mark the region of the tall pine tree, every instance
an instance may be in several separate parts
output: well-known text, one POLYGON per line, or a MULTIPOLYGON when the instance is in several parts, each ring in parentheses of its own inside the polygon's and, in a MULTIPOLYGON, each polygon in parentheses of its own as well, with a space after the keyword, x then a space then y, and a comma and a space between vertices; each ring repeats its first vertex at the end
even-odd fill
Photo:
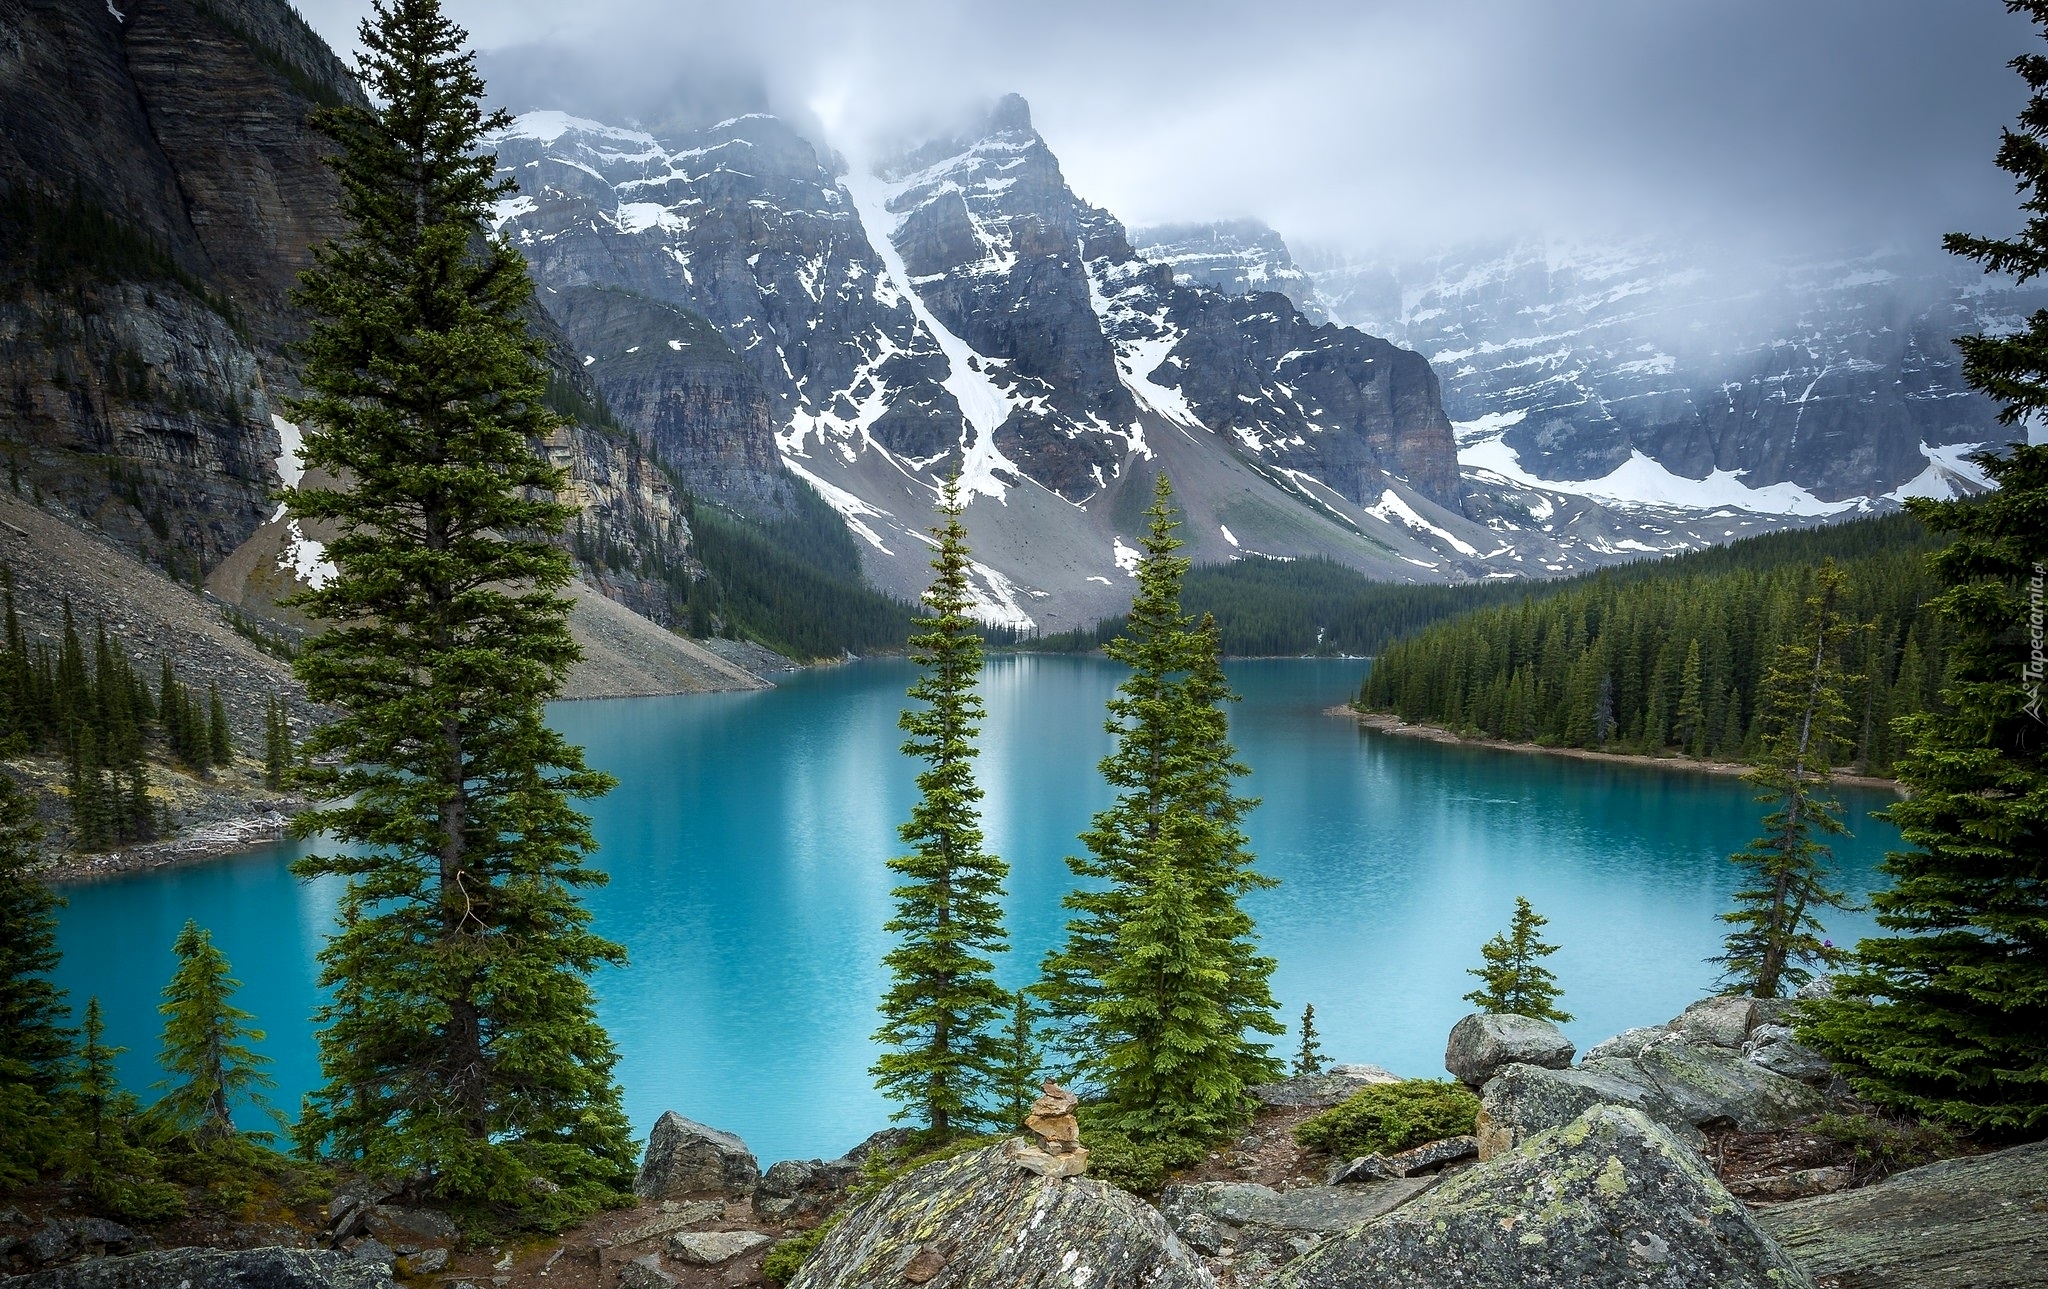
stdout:
MULTIPOLYGON (((1934 1116, 2002 1137, 2038 1136, 2048 1125, 2048 723, 2041 624, 2048 573, 2048 445, 2016 440, 1977 459, 1998 489, 1975 501, 1907 503, 1930 528, 1955 537, 1931 562, 1944 587, 1934 606, 1951 634, 1942 709, 1906 719, 1899 730, 1909 743, 1895 773, 1911 794, 1889 812, 1910 848, 1886 858, 1890 887, 1871 898, 1884 934, 1859 943, 1856 969, 1836 981, 1835 999, 1807 1029, 1810 1038, 1848 1069, 1857 1093, 1879 1104, 1934 1116)), ((1997 163, 2017 179, 2028 223, 2011 239, 1950 234, 1947 249, 2024 283, 2048 272, 2048 56, 2036 51, 2011 60, 2031 92, 2016 127, 2005 131, 1997 163)), ((1964 376, 2002 405, 2002 424, 2036 424, 2048 408, 2048 311, 2036 311, 2019 332, 1962 338, 1964 376)), ((2048 0, 2009 0, 2008 10, 2026 15, 2048 36, 2048 0)))
POLYGON ((569 558, 547 539, 562 532, 571 511, 553 499, 565 480, 532 446, 559 422, 544 406, 543 346, 525 326, 533 290, 518 252, 483 231, 488 205, 510 192, 483 140, 510 119, 481 109, 482 80, 437 0, 376 0, 360 31, 359 77, 380 109, 324 108, 315 122, 334 142, 348 235, 318 248, 298 296, 313 320, 304 351, 305 464, 337 484, 288 490, 289 514, 332 527, 333 579, 295 602, 327 627, 294 662, 311 698, 340 713, 307 740, 304 780, 313 797, 338 804, 298 816, 296 830, 349 844, 296 865, 301 876, 343 875, 342 927, 320 955, 330 1000, 319 1013, 324 1078, 299 1126, 300 1146, 381 1176, 425 1175, 436 1195, 479 1219, 553 1226, 625 1198, 636 1156, 612 1072, 617 1054, 595 1017, 588 973, 623 960, 623 950, 592 933, 578 890, 605 880, 586 863, 595 841, 570 799, 602 795, 612 784, 544 723, 543 711, 577 654, 566 625, 569 558))
POLYGON ((64 995, 49 979, 61 957, 56 943, 56 911, 63 901, 38 878, 41 831, 35 820, 34 803, 9 774, 0 771, 0 1185, 31 1181, 39 1167, 48 1163, 61 1141, 52 1122, 58 1094, 68 1078, 74 1035, 67 1025, 64 995))
POLYGON ((245 1024, 254 1017, 229 1001, 241 984, 229 975, 229 963, 205 930, 189 919, 172 947, 179 964, 164 991, 159 1011, 165 1018, 159 1064, 171 1077, 159 1084, 164 1093, 151 1110, 154 1119, 204 1146, 232 1140, 239 1135, 233 1116, 236 1101, 246 1101, 268 1110, 260 1090, 275 1085, 263 1068, 271 1062, 249 1045, 263 1041, 266 1034, 245 1024))
POLYGON ((1842 641, 1856 629, 1841 614, 1848 578, 1831 559, 1816 571, 1798 631, 1780 649, 1764 679, 1758 724, 1763 742, 1756 767, 1744 778, 1762 790, 1758 799, 1775 807, 1763 818, 1764 835, 1731 857, 1748 871, 1749 885, 1735 893, 1737 908, 1720 916, 1735 928, 1724 939, 1724 953, 1713 960, 1724 966, 1723 982, 1735 991, 1768 998, 1811 979, 1811 967, 1833 965, 1846 956, 1828 945, 1817 910, 1845 907, 1844 895, 1830 884, 1832 850, 1823 838, 1845 834, 1839 804, 1828 792, 1832 768, 1850 725, 1840 653, 1842 641))
POLYGON ((1282 1034, 1269 984, 1274 960, 1258 953, 1254 924, 1239 902, 1245 893, 1273 883, 1255 871, 1240 821, 1256 802, 1235 794, 1233 781, 1247 772, 1229 743, 1225 704, 1234 698, 1223 674, 1215 625, 1183 614, 1179 591, 1189 563, 1179 555, 1171 487, 1163 474, 1157 482, 1137 574, 1139 585, 1123 635, 1106 645, 1108 655, 1132 669, 1109 705, 1108 727, 1118 747, 1100 766, 1117 798, 1081 837, 1089 854, 1067 860, 1072 870, 1092 883, 1064 898, 1072 913, 1064 945, 1046 955, 1039 990, 1055 1023, 1054 1036, 1068 1068, 1102 1085, 1109 1121, 1141 1137, 1207 1138, 1224 1129, 1240 1113, 1243 1087, 1278 1075, 1281 1065, 1256 1035, 1282 1034))
POLYGON ((994 981, 991 955, 1007 948, 1001 904, 1007 865, 984 851, 977 804, 983 795, 974 778, 975 739, 985 710, 976 692, 983 656, 969 580, 971 568, 957 479, 944 486, 933 565, 934 581, 921 598, 931 613, 908 643, 923 672, 907 693, 919 706, 904 710, 899 723, 909 736, 902 752, 925 763, 917 779, 920 798, 898 833, 911 850, 888 864, 905 881, 893 891, 897 912, 885 926, 900 942, 883 959, 892 976, 880 1006, 885 1019, 874 1038, 887 1049, 872 1069, 882 1091, 900 1104, 899 1117, 917 1116, 938 1137, 997 1117, 1002 1048, 994 1029, 1012 1000, 994 981))

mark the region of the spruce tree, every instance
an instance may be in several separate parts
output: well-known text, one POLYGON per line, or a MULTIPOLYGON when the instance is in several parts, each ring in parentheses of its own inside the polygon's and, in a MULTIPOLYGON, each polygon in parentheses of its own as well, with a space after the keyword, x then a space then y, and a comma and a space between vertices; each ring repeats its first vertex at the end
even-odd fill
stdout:
POLYGON ((899 1103, 898 1117, 916 1116, 938 1137, 995 1116, 988 1094, 999 1079, 1002 1052, 996 1026, 1012 1000, 994 981, 991 955, 1007 948, 1001 904, 1007 865, 984 851, 977 804, 983 795, 973 776, 982 703, 975 691, 984 657, 969 582, 971 567, 957 479, 945 484, 932 564, 935 579, 921 598, 931 614, 908 644, 922 672, 907 694, 918 705, 902 712, 903 753, 925 763, 918 776, 919 799, 898 834, 911 851, 888 862, 903 881, 893 892, 895 915, 885 926, 899 941, 883 959, 892 977, 879 1007, 885 1019, 874 1038, 887 1049, 871 1069, 884 1093, 899 1103))
POLYGON ((1540 930, 1548 920, 1535 912, 1526 897, 1517 896, 1509 930, 1489 939, 1482 947, 1483 966, 1466 972, 1482 980, 1482 987, 1463 997, 1484 1013, 1512 1014, 1567 1024, 1573 1017, 1553 1005, 1563 992, 1556 984, 1554 974, 1541 965, 1541 960, 1556 952, 1559 947, 1542 941, 1540 930))
POLYGON ((1320 1074, 1327 1064, 1321 1049, 1320 1038, 1314 1023, 1315 1010, 1312 1004, 1305 1004, 1299 1025, 1299 1045, 1290 1070, 1293 1076, 1306 1076, 1320 1074))
POLYGON ((287 712, 283 703, 273 696, 267 699, 265 727, 264 758, 264 785, 274 791, 282 788, 291 763, 292 743, 287 712))
MULTIPOLYGON (((1944 588, 1933 605, 1946 630, 1947 676, 1940 709, 1906 718, 1898 727, 1908 744, 1895 772, 1910 794, 1888 812, 1909 847, 1884 861, 1892 885, 1871 899, 1884 934, 1860 942, 1854 970, 1836 979, 1834 997, 1803 1032, 1847 1070, 1858 1094, 1882 1106, 1940 1118, 1997 1137, 2028 1138, 2048 1127, 2048 733, 2041 618, 2048 557, 2048 446, 2016 437, 2003 451, 1976 458, 1997 488, 1978 500, 1907 503, 1929 528, 1955 539, 1930 561, 1944 588)), ((2048 55, 2036 50, 2010 62, 2032 92, 2015 128, 2006 130, 1996 160, 2019 181, 2027 224, 2011 239, 1950 234, 1946 248, 2024 284, 2048 271, 2048 55)), ((2021 427, 2048 412, 2048 311, 2036 311, 2018 332, 1960 339, 1967 382, 2002 404, 2001 423, 2021 427)), ((2025 14, 2048 36, 2048 0, 2009 0, 2008 10, 2025 14)))
POLYGON ((224 704, 216 684, 209 683, 208 726, 208 760, 215 766, 229 766, 233 759, 232 737, 224 704))
POLYGON ((1675 714, 1675 740, 1686 754, 1697 757, 1703 755, 1707 729, 1701 649, 1697 637, 1688 642, 1687 651, 1681 672, 1681 686, 1675 714))
POLYGON ((70 1133, 63 1172, 67 1179, 84 1184, 101 1206, 118 1217, 145 1222, 164 1221, 184 1213, 183 1197, 177 1188, 157 1178, 159 1164, 152 1151, 132 1138, 141 1110, 134 1096, 120 1089, 114 1060, 127 1049, 104 1043, 104 1022, 98 997, 88 999, 75 1077, 65 1091, 70 1133))
POLYGON ((1054 1036, 1068 1070, 1102 1086, 1108 1121, 1138 1136, 1210 1136, 1240 1113, 1244 1086, 1278 1076, 1280 1064, 1254 1035, 1282 1033, 1269 986, 1274 960, 1258 953, 1254 925, 1239 903, 1244 893, 1273 884, 1255 871, 1240 821, 1256 802, 1235 794, 1232 781, 1246 772, 1229 743, 1225 703, 1231 701, 1213 621, 1197 623, 1180 609, 1180 590, 1189 562, 1178 556, 1171 486, 1163 474, 1157 482, 1137 574, 1139 585, 1123 634, 1106 645, 1108 655, 1132 669, 1109 704, 1108 728, 1118 743, 1100 769, 1118 796, 1082 836, 1088 855, 1068 858, 1069 868, 1092 883, 1064 898, 1072 916, 1064 944, 1047 955, 1038 991, 1055 1020, 1054 1036))
POLYGON ((29 1182, 59 1144, 51 1123, 58 1094, 68 1076, 75 1035, 66 1024, 64 994, 48 978, 61 959, 56 942, 56 911, 64 902, 38 878, 40 833, 32 800, 7 773, 0 772, 0 1185, 29 1182))
POLYGON ((999 1127, 1009 1130, 1021 1128, 1041 1090, 1043 1055, 1036 1034, 1036 1012, 1028 990, 1017 990, 1012 997, 1010 1020, 1004 1033, 999 1088, 1003 1110, 999 1127))
POLYGON ((1765 677, 1756 723, 1762 740, 1756 766, 1745 778, 1763 791, 1757 799, 1775 806, 1763 819, 1764 835, 1730 858, 1748 870, 1750 885, 1736 893, 1737 908, 1719 916, 1735 928, 1725 936, 1724 953, 1712 960, 1724 966, 1723 982, 1732 989, 1759 997, 1774 997, 1811 979, 1813 966, 1833 965, 1846 956, 1827 944, 1817 910, 1845 907, 1844 895, 1829 883, 1832 851, 1823 838, 1845 834, 1839 803, 1827 792, 1833 765, 1849 724, 1840 654, 1842 640, 1855 629, 1844 621, 1841 606, 1847 590, 1847 576, 1829 559, 1816 571, 1798 632, 1781 646, 1765 677))
POLYGON ((237 1137, 233 1104, 241 1099, 268 1108, 258 1089, 275 1085, 263 1068, 271 1062, 249 1046, 264 1040, 264 1032, 244 1024, 254 1017, 229 1002, 241 983, 229 976, 229 964, 206 931, 189 919, 173 946, 179 964, 164 992, 159 1011, 165 1018, 159 1065, 172 1076, 158 1085, 165 1091, 151 1111, 158 1121, 206 1146, 237 1137))
POLYGON ((578 890, 605 880, 587 861, 596 843, 571 799, 599 796, 613 784, 545 724, 543 711, 577 654, 566 624, 569 557, 554 544, 571 511, 554 499, 566 480, 533 446, 559 422, 545 407, 544 348, 525 325, 533 290, 518 251, 483 231, 488 205, 510 192, 483 140, 510 119, 481 109, 482 80, 437 0, 376 0, 360 31, 359 78, 380 109, 322 108, 314 123, 334 141, 347 235, 317 249, 298 296, 311 318, 302 378, 311 395, 294 403, 311 480, 285 493, 291 516, 332 526, 333 578, 294 603, 329 628, 308 642, 293 665, 312 698, 339 713, 307 739, 301 773, 312 796, 335 804, 298 816, 294 830, 345 844, 295 865, 300 876, 342 875, 341 928, 320 954, 329 1000, 317 1015, 324 1077, 297 1129, 301 1148, 385 1177, 423 1174, 432 1193, 478 1220, 556 1226, 626 1198, 637 1156, 612 1074, 617 1054, 595 1017, 589 973, 624 961, 624 950, 592 933, 578 890))

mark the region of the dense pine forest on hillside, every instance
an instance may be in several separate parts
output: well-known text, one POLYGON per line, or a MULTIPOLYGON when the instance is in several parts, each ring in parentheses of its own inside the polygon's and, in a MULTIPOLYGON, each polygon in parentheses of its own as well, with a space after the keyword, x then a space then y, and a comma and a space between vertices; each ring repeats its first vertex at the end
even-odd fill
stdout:
MULTIPOLYGON (((1591 584, 1621 585, 1745 569, 1762 570, 1793 564, 1816 564, 1829 557, 1844 561, 1888 551, 1928 551, 1934 544, 1918 521, 1903 514, 1755 537, 1670 558, 1651 558, 1575 577, 1546 582, 1496 581, 1459 585, 1418 585, 1377 582, 1346 566, 1322 558, 1286 561, 1253 558, 1194 568, 1187 577, 1184 601, 1190 612, 1213 614, 1229 656, 1374 656, 1390 644, 1443 619, 1489 607, 1565 594, 1591 584)), ((1121 632, 1123 617, 1106 618, 1094 628, 1022 641, 1022 647, 1041 652, 1083 652, 1097 648, 1121 632)))
POLYGON ((1903 516, 1804 533, 1774 535, 1663 563, 1601 573, 1562 585, 1551 595, 1473 610, 1389 645, 1377 658, 1359 696, 1360 706, 1474 735, 1563 746, 1745 760, 1755 745, 1760 687, 1768 661, 1793 630, 1821 560, 1837 558, 1849 577, 1845 620, 1856 625, 1841 647, 1853 730, 1850 762, 1866 773, 1887 773, 1902 750, 1891 722, 1936 704, 1946 636, 1939 619, 1922 609, 1937 587, 1925 556, 1933 544, 1915 519, 1903 516))

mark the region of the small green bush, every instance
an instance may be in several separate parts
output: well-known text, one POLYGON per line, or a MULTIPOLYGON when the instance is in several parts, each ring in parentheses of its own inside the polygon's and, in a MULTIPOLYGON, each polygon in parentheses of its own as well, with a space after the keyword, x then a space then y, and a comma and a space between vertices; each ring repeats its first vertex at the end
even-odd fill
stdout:
POLYGON ((1966 1153, 1965 1143, 1944 1125, 1869 1113, 1829 1112, 1817 1119, 1812 1131, 1851 1148, 1857 1157, 1856 1172, 1861 1180, 1874 1181, 1903 1170, 1966 1153))
POLYGON ((761 1268, 763 1277, 774 1285, 785 1285, 794 1278, 804 1262, 824 1238, 838 1223, 844 1211, 843 1207, 824 1219, 818 1226, 777 1242, 765 1254, 761 1268))
POLYGON ((1449 1081, 1414 1079, 1364 1088, 1339 1105, 1296 1126, 1294 1139, 1305 1148, 1346 1159, 1373 1153, 1391 1153, 1441 1139, 1474 1132, 1480 1101, 1471 1091, 1449 1081))

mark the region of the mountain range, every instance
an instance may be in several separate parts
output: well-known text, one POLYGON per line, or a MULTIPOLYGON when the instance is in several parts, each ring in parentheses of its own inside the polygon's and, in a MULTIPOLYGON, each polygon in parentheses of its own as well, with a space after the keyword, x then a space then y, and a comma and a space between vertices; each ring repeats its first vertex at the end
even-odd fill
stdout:
MULTIPOLYGON (((1964 457, 1996 437, 1991 407, 1959 382, 1950 338, 2036 307, 1915 259, 1749 264, 1653 247, 1565 248, 1516 242, 1397 263, 1312 255, 1253 221, 1132 230, 1073 190, 1022 99, 1010 96, 945 136, 908 142, 855 163, 763 113, 647 131, 555 110, 530 110, 492 142, 502 174, 517 183, 490 223, 526 255, 538 288, 534 325, 549 339, 552 400, 569 424, 545 447, 572 475, 575 542, 588 584, 657 625, 738 602, 732 549, 805 564, 912 599, 926 580, 927 543, 940 483, 956 474, 969 496, 978 612, 1023 633, 1091 626, 1129 597, 1142 513, 1159 470, 1173 477, 1196 560, 1327 558, 1390 581, 1469 581, 1557 574, 1982 486, 1964 457), (756 544, 729 545, 709 564, 691 515, 756 544)), ((315 104, 363 101, 332 51, 280 0, 139 0, 120 11, 10 3, 11 62, 0 150, 12 234, 0 351, 16 396, 3 423, 15 486, 134 551, 139 559, 280 623, 277 597, 322 572, 321 533, 300 531, 268 499, 294 475, 291 282, 317 240, 341 231, 308 112, 315 104)))

